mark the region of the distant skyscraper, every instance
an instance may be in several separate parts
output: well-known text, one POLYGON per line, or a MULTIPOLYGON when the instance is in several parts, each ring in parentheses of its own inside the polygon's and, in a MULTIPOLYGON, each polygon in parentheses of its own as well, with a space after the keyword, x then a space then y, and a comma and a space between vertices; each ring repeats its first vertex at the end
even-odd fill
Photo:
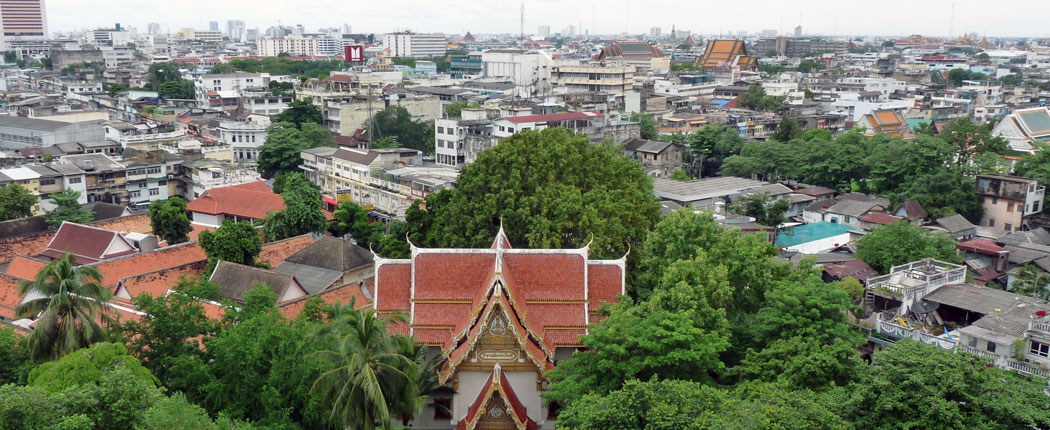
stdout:
POLYGON ((800 24, 799 26, 795 27, 794 32, 794 37, 801 37, 802 35, 802 28, 800 24))
POLYGON ((48 32, 44 0, 0 0, 0 26, 4 40, 35 39, 44 39, 48 38, 48 32))
POLYGON ((572 25, 568 25, 563 32, 563 36, 570 37, 575 36, 576 32, 576 27, 572 25))
POLYGON ((216 21, 210 21, 209 24, 209 31, 219 31, 219 23, 216 21))
POLYGON ((537 31, 537 36, 546 38, 550 36, 551 29, 550 26, 538 26, 537 31))
POLYGON ((650 36, 654 38, 657 38, 661 36, 661 28, 659 27, 652 27, 650 31, 650 36))
POLYGON ((147 32, 152 35, 155 35, 160 33, 160 24, 154 22, 150 22, 147 26, 147 32))
POLYGON ((346 34, 352 34, 351 30, 351 26, 348 24, 344 23, 341 27, 341 33, 345 35, 346 34))
POLYGON ((228 20, 226 23, 227 27, 226 34, 230 40, 243 42, 246 38, 245 23, 243 20, 228 20))

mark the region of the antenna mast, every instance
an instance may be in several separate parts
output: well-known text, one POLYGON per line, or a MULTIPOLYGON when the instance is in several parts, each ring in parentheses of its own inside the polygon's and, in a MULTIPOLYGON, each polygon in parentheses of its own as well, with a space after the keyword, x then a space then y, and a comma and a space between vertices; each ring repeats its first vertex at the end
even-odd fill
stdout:
POLYGON ((525 4, 524 0, 522 0, 520 8, 520 48, 524 50, 524 20, 525 4))

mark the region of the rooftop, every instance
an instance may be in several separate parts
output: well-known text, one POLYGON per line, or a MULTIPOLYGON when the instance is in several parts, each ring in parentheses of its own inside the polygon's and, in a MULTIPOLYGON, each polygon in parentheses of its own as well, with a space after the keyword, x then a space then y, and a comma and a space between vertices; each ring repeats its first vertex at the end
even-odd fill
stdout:
POLYGON ((739 193, 745 190, 762 186, 769 183, 752 179, 733 177, 715 177, 689 181, 680 181, 663 178, 654 178, 654 194, 663 199, 667 199, 679 202, 691 202, 718 197, 725 197, 739 193))
POLYGON ((806 224, 797 226, 788 231, 782 231, 777 234, 775 246, 785 248, 801 244, 829 238, 847 233, 853 229, 852 227, 842 224, 827 222, 818 222, 816 223, 806 224))

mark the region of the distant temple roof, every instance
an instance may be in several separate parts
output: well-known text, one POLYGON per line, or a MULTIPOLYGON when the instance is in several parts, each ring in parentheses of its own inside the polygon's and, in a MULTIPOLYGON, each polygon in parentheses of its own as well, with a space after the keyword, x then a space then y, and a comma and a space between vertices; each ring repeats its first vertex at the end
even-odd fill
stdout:
POLYGON ((703 55, 697 58, 695 65, 701 67, 712 67, 737 66, 743 70, 756 69, 758 66, 756 59, 748 55, 744 42, 741 40, 710 40, 703 55))
POLYGON ((664 56, 662 52, 656 47, 647 42, 631 42, 623 41, 621 42, 614 42, 609 46, 604 48, 598 55, 596 59, 601 60, 614 57, 621 57, 627 59, 642 59, 659 58, 664 56))

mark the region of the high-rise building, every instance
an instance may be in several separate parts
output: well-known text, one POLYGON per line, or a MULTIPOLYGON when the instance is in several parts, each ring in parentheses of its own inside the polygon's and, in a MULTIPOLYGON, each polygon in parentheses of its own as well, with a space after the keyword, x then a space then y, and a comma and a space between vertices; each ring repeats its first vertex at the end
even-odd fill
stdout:
POLYGON ((246 33, 245 22, 242 20, 228 20, 226 23, 227 28, 226 34, 229 39, 233 41, 238 41, 243 42, 246 38, 246 33))
POLYGON ((209 31, 219 31, 219 23, 216 21, 210 21, 209 24, 209 31))
POLYGON ((277 56, 282 53, 293 55, 326 56, 338 54, 342 48, 342 44, 338 40, 327 37, 302 36, 291 35, 281 38, 264 37, 257 40, 257 46, 259 55, 270 57, 277 56))
POLYGON ((800 24, 799 26, 795 27, 794 32, 794 37, 801 37, 802 35, 802 28, 800 24))
POLYGON ((444 35, 436 33, 425 34, 423 33, 399 32, 384 35, 384 47, 389 50, 389 56, 396 57, 429 57, 443 55, 447 52, 446 40, 444 35))
POLYGON ((0 0, 0 23, 4 44, 6 50, 6 41, 17 40, 42 40, 48 38, 48 32, 44 0, 0 0))
POLYGON ((550 26, 545 25, 543 26, 538 26, 537 31, 537 36, 541 37, 546 38, 550 36, 551 29, 550 26))
POLYGON ((650 31, 650 36, 653 38, 657 38, 661 36, 661 28, 659 27, 652 27, 650 31))
POLYGON ((160 28, 161 30, 160 24, 155 22, 150 22, 147 26, 147 30, 148 34, 152 35, 156 35, 160 33, 160 28))
POLYGON ((570 25, 564 29, 562 35, 566 37, 570 37, 575 36, 576 32, 576 27, 572 25, 570 25))

